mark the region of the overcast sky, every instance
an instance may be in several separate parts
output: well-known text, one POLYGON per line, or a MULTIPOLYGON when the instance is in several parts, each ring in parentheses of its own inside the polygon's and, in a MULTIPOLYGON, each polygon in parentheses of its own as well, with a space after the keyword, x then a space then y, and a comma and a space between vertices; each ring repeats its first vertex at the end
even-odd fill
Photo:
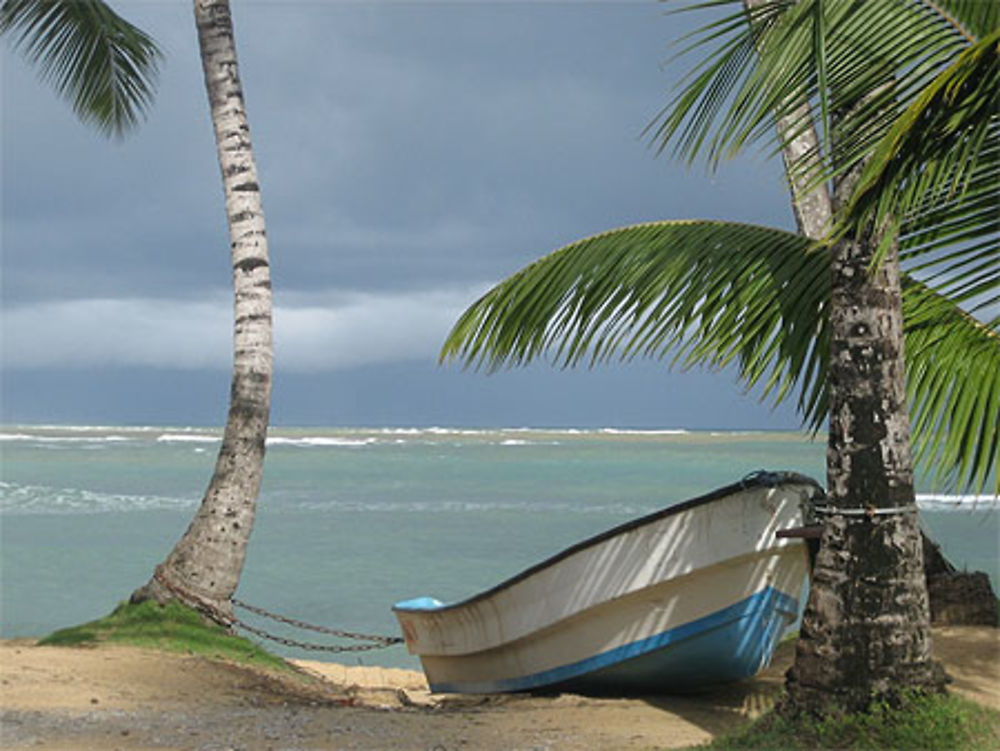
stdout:
MULTIPOLYGON (((778 162, 755 153, 726 164, 715 174, 655 154, 643 134, 685 67, 667 64, 673 41, 699 20, 667 16, 657 2, 328 2, 234 2, 234 21, 269 234, 276 304, 274 421, 278 424, 588 426, 687 428, 793 428, 799 424, 789 407, 773 412, 727 373, 675 372, 657 361, 568 372, 543 365, 489 376, 436 365, 437 351, 457 315, 488 287, 542 254, 588 234, 631 223, 664 218, 725 218, 790 228, 792 220, 778 162)), ((109 142, 76 121, 67 105, 41 84, 8 44, 2 44, 2 420, 6 422, 217 424, 224 420, 230 363, 231 291, 222 195, 189 2, 113 3, 122 13, 157 39, 166 55, 156 104, 146 124, 122 143, 109 142)))

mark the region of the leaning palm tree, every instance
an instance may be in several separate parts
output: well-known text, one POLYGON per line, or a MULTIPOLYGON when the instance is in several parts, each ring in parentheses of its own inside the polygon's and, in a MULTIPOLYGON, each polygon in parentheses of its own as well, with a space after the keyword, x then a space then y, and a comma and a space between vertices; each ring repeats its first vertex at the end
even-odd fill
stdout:
POLYGON ((705 151, 714 162, 776 131, 775 149, 783 152, 801 234, 756 226, 704 221, 657 222, 610 231, 557 250, 497 286, 471 307, 454 327, 442 355, 493 368, 549 355, 564 365, 640 356, 667 357, 684 365, 736 363, 742 379, 779 401, 797 391, 799 409, 812 428, 829 422, 827 478, 830 506, 789 686, 792 709, 863 708, 874 697, 909 688, 937 689, 941 680, 930 658, 927 597, 914 496, 908 406, 914 410, 917 453, 947 481, 997 491, 1000 320, 988 314, 1000 288, 997 234, 997 6, 955 1, 894 0, 881 3, 762 0, 732 1, 740 10, 706 28, 702 42, 718 44, 654 125, 654 138, 690 158, 705 151), (930 124, 933 139, 920 134, 930 124))
POLYGON ((229 413, 213 476, 193 521, 147 585, 133 593, 133 600, 178 598, 207 611, 214 619, 226 622, 231 618, 231 600, 239 581, 254 520, 261 481, 269 416, 273 365, 271 281, 267 239, 259 185, 239 73, 229 0, 194 0, 194 10, 201 56, 224 189, 235 299, 234 354, 229 413))
MULTIPOLYGON (((194 10, 200 50, 224 188, 235 297, 234 358, 229 413, 213 476, 191 525, 145 586, 134 592, 132 599, 181 600, 225 624, 232 620, 231 598, 238 584, 253 523, 261 479, 269 417, 272 370, 272 303, 268 249, 259 188, 239 74, 228 0, 194 0, 194 10)), ((151 103, 159 53, 152 39, 119 16, 102 0, 5 0, 0 9, 0 32, 13 32, 24 53, 61 94, 71 99, 78 116, 106 133, 120 135, 136 125, 151 103)))

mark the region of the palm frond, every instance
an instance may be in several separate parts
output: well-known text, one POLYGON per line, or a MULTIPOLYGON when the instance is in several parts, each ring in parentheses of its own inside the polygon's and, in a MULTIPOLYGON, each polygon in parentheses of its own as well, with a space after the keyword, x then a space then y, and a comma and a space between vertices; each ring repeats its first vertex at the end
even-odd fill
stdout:
POLYGON ((675 58, 682 59, 692 52, 698 52, 700 61, 683 79, 683 87, 662 110, 646 130, 660 153, 673 144, 673 153, 691 162, 705 151, 710 162, 716 165, 725 156, 738 150, 748 139, 745 134, 735 140, 726 134, 732 132, 737 106, 744 121, 753 116, 743 110, 750 105, 754 116, 760 117, 760 110, 752 107, 755 100, 748 88, 759 61, 757 53, 764 43, 765 36, 787 11, 792 3, 782 0, 744 7, 742 0, 716 0, 679 8, 675 12, 710 10, 718 13, 721 8, 725 15, 689 36, 687 45, 675 58))
MULTIPOLYGON (((827 418, 829 259, 819 247, 800 235, 766 227, 713 221, 664 221, 622 228, 580 240, 546 256, 492 288, 463 314, 444 343, 441 358, 491 370, 549 357, 561 367, 643 357, 669 360, 670 365, 720 367, 733 364, 746 387, 761 386, 764 398, 778 403, 796 393, 798 410, 806 424, 817 430, 827 418)), ((997 409, 991 418, 980 415, 1000 398, 1000 340, 995 322, 988 326, 964 312, 954 300, 904 274, 904 312, 909 395, 916 415, 914 435, 922 460, 954 484, 983 485, 1000 464, 996 445, 997 409)))
POLYGON ((904 281, 904 318, 906 326, 907 384, 912 416, 915 457, 922 466, 933 468, 942 485, 964 487, 979 492, 992 481, 992 493, 1000 493, 1000 319, 984 322, 972 317, 953 301, 909 276, 904 281))
POLYGON ((1000 25, 1000 3, 986 2, 979 0, 934 0, 933 3, 923 2, 924 5, 933 6, 933 11, 949 22, 954 24, 960 33, 968 38, 971 43, 988 35, 1000 25))
POLYGON ((961 286, 969 277, 956 276, 949 282, 945 278, 956 269, 969 269, 980 263, 985 273, 993 269, 993 288, 1000 286, 1000 214, 997 208, 1000 203, 1000 122, 992 122, 975 164, 968 171, 962 192, 955 191, 948 180, 934 192, 928 192, 902 224, 901 243, 901 258, 909 270, 922 277, 936 278, 935 284, 949 284, 948 295, 965 295, 961 286))
MULTIPOLYGON (((859 182, 833 234, 839 237, 865 225, 885 226, 892 223, 903 227, 906 234, 930 227, 948 225, 951 237, 960 230, 962 242, 991 241, 995 249, 1000 245, 996 208, 1000 203, 1000 28, 968 49, 934 79, 899 118, 874 149, 861 174, 859 182)), ((940 241, 932 245, 924 243, 921 251, 940 250, 945 247, 940 241)))
POLYGON ((69 99, 78 118, 107 135, 121 136, 137 124, 151 106, 161 55, 154 41, 146 34, 119 16, 105 3, 98 0, 4 0, 0 10, 0 33, 15 33, 14 46, 20 48, 28 61, 37 67, 41 78, 52 85, 58 94, 69 99))
POLYGON ((808 366, 816 354, 817 341, 825 341, 825 301, 828 296, 827 264, 819 253, 809 253, 810 241, 796 234, 758 226, 708 221, 679 221, 644 224, 618 229, 576 242, 543 258, 493 288, 459 319, 447 340, 441 357, 492 370, 549 355, 562 366, 638 357, 667 358, 683 366, 703 365, 719 368, 734 362, 747 385, 762 385, 766 394, 782 400, 799 383, 799 407, 810 423, 818 427, 826 413, 824 370, 808 366))
MULTIPOLYGON (((801 160, 799 168, 814 170, 808 177, 814 184, 847 173, 858 165, 865 165, 861 195, 842 231, 856 231, 864 221, 893 222, 896 230, 918 220, 915 211, 928 211, 928 196, 945 203, 963 190, 977 166, 996 177, 995 165, 979 165, 991 142, 996 143, 995 125, 998 118, 998 32, 1000 28, 1000 4, 944 0, 889 0, 879 3, 802 1, 773 26, 761 48, 757 76, 779 77, 786 66, 805 84, 798 95, 810 100, 824 97, 820 79, 826 78, 831 109, 835 112, 825 153, 801 160), (804 15, 811 5, 827 9, 826 15, 811 13, 814 25, 820 17, 828 24, 822 48, 794 23, 796 14, 804 15), (823 71, 821 52, 830 60, 829 70, 823 71), (817 70, 813 78, 806 77, 811 66, 817 70)), ((887 243, 895 233, 886 231, 887 243)))
MULTIPOLYGON (((661 152, 671 144, 689 160, 703 152, 713 163, 758 142, 770 146, 775 154, 783 145, 772 126, 780 118, 792 118, 807 105, 825 115, 820 139, 828 148, 821 154, 808 154, 802 161, 806 167, 822 166, 822 172, 810 176, 816 183, 846 171, 863 161, 909 103, 970 44, 967 28, 955 18, 978 30, 993 19, 994 12, 975 13, 973 7, 955 0, 949 3, 920 0, 887 0, 876 2, 813 0, 773 0, 743 11, 743 0, 721 0, 706 5, 731 7, 732 15, 707 27, 690 50, 702 55, 702 63, 648 130, 661 152)), ((795 126, 786 132, 786 141, 796 136, 795 126)), ((812 122, 800 122, 798 130, 813 126, 812 122)))

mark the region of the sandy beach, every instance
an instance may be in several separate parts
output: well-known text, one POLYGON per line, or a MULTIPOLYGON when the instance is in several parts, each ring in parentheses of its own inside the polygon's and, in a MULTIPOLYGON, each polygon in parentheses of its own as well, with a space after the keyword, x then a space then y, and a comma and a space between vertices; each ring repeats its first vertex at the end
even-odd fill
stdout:
MULTIPOLYGON (((296 665, 318 680, 303 682, 201 658, 118 646, 90 648, 36 647, 31 640, 0 641, 0 744, 4 748, 91 751, 146 749, 194 750, 391 749, 422 751, 549 751, 669 749, 701 743, 767 708, 791 659, 791 644, 782 645, 770 669, 753 680, 697 695, 602 699, 572 695, 463 697, 430 695, 420 673, 302 661, 296 665)), ((1000 710, 1000 629, 952 627, 935 629, 935 650, 953 678, 953 691, 1000 710)))

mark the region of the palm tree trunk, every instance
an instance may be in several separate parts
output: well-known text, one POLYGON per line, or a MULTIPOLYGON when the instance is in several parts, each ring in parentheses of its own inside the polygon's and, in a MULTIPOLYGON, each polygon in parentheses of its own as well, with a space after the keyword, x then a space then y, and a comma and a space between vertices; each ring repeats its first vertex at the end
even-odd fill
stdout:
POLYGON ((232 621, 231 598, 238 584, 253 523, 262 474, 269 414, 272 373, 272 306, 270 272, 264 218, 240 80, 228 0, 195 0, 194 8, 199 44, 223 182, 230 238, 235 299, 234 358, 229 414, 215 470, 200 506, 189 528, 154 574, 150 582, 133 594, 133 601, 152 598, 161 601, 177 598, 206 612, 223 624, 232 621))
POLYGON ((834 249, 831 308, 830 427, 827 457, 829 510, 813 573, 811 591, 787 684, 792 707, 820 714, 831 709, 854 711, 865 709, 875 697, 894 697, 904 690, 939 690, 944 677, 931 658, 930 625, 922 543, 914 497, 907 408, 902 365, 902 327, 898 262, 893 255, 874 273, 870 273, 873 239, 840 242, 834 249))
MULTIPOLYGON (((915 504, 904 365, 901 283, 896 248, 873 274, 870 270, 878 236, 847 239, 832 248, 830 315, 831 346, 829 372, 830 411, 827 456, 828 508, 840 512, 828 514, 814 565, 809 598, 796 646, 795 662, 788 674, 786 711, 855 711, 865 709, 876 696, 892 696, 902 689, 940 690, 944 674, 931 658, 930 620, 922 541, 915 504)), ((777 128, 799 233, 820 240, 830 228, 836 205, 825 185, 808 186, 809 165, 818 159, 819 141, 806 103, 789 115, 778 119, 777 128)), ((836 203, 843 203, 850 194, 860 170, 856 170, 838 183, 836 203)), ((772 0, 743 0, 748 13, 772 0)))
MULTIPOLYGON (((831 711, 861 711, 878 697, 894 699, 904 690, 941 690, 945 675, 931 657, 930 620, 922 541, 915 502, 905 381, 900 273, 896 246, 881 265, 871 271, 878 236, 874 233, 841 241, 832 248, 830 315, 831 341, 829 372, 830 412, 827 457, 828 510, 792 669, 788 672, 788 709, 819 714, 831 711)), ((857 171, 838 184, 837 202, 849 196, 857 171)))
MULTIPOLYGON (((819 139, 813 124, 813 117, 808 103, 804 103, 794 109, 791 113, 778 118, 776 124, 777 135, 782 146, 781 152, 793 210, 799 233, 813 240, 820 240, 830 230, 833 214, 833 203, 826 183, 810 184, 810 167, 817 164, 819 152, 819 139)), ((742 0, 750 23, 754 22, 754 11, 767 5, 774 0, 742 0)))

